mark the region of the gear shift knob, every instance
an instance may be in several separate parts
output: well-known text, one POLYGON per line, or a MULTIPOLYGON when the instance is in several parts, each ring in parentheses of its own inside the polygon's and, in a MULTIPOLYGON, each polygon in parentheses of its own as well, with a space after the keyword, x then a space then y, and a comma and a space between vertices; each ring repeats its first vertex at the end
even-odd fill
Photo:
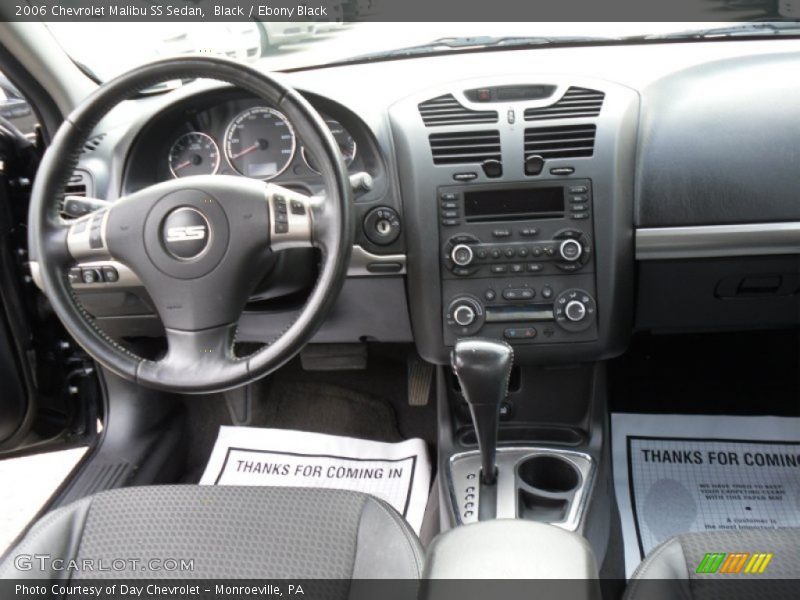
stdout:
POLYGON ((507 343, 476 338, 457 340, 451 356, 452 367, 461 385, 462 391, 470 409, 481 455, 481 482, 486 485, 493 485, 496 480, 496 463, 495 463, 500 405, 507 395, 509 378, 513 364, 513 350, 507 343))

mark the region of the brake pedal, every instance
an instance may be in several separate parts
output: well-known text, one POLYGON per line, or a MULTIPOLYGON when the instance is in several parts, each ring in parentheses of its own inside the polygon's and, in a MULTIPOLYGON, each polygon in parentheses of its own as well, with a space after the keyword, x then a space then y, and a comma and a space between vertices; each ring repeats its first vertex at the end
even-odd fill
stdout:
POLYGON ((434 366, 426 362, 416 355, 410 355, 407 360, 407 388, 408 402, 409 406, 423 406, 427 405, 433 380, 434 370, 434 366))

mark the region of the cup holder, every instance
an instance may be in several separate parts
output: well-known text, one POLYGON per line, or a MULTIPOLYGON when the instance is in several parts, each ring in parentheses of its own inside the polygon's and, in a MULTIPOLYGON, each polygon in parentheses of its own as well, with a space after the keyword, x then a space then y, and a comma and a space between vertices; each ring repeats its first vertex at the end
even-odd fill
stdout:
POLYGON ((563 522, 567 517, 572 500, 581 483, 581 476, 576 466, 566 459, 556 455, 543 455, 530 456, 522 461, 516 466, 517 488, 517 517, 529 520, 552 523, 563 522))
POLYGON ((581 479, 579 471, 570 461, 555 455, 538 455, 527 458, 517 465, 517 478, 526 485, 537 490, 551 494, 564 494, 574 491, 579 487, 581 479))

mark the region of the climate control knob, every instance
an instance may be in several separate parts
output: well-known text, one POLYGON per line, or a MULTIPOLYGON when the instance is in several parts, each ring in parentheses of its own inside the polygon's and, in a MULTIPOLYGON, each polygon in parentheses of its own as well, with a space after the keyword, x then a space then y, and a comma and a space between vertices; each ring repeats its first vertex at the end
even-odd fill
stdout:
POLYGON ((555 300, 553 309, 556 322, 562 329, 571 332, 580 332, 589 329, 594 323, 596 319, 597 307, 594 298, 586 291, 579 289, 568 289, 559 294, 555 300))
POLYGON ((476 314, 473 308, 468 305, 462 305, 455 308, 453 312, 453 319, 458 326, 467 327, 475 322, 476 314))
POLYGON ((476 297, 466 295, 455 298, 449 303, 445 317, 448 326, 454 329, 458 335, 470 335, 476 333, 483 325, 485 316, 483 305, 476 297))
POLYGON ((473 250, 468 244, 456 244, 451 251, 451 259, 454 264, 460 267, 465 267, 471 264, 474 258, 473 250))
POLYGON ((564 310, 567 319, 572 322, 581 322, 586 316, 586 307, 580 300, 572 300, 567 303, 564 310))
POLYGON ((562 241, 559 247, 559 254, 562 259, 569 262, 579 261, 583 253, 583 247, 579 241, 575 239, 567 239, 562 241))

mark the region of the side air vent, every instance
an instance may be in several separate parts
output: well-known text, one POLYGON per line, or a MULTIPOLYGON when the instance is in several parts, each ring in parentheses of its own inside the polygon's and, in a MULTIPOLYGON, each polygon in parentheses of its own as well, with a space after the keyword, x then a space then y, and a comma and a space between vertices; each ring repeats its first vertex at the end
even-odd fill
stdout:
POLYGON ((567 126, 536 128, 526 129, 524 135, 524 151, 526 160, 529 156, 538 155, 545 159, 564 158, 589 157, 593 155, 596 132, 596 125, 576 125, 574 126, 567 126))
POLYGON ((425 125, 429 127, 460 124, 487 123, 495 123, 499 120, 497 111, 477 111, 469 109, 460 104, 451 93, 422 102, 418 106, 419 111, 425 125))
POLYGON ((554 119, 597 117, 600 113, 604 99, 604 93, 599 91, 576 87, 570 87, 560 100, 550 106, 526 109, 524 113, 524 120, 531 121, 554 119))
POLYGON ((454 164, 482 163, 488 160, 501 161, 500 137, 499 130, 485 130, 483 131, 444 133, 430 134, 429 139, 434 165, 454 164))
POLYGON ((95 151, 100 145, 106 134, 102 133, 88 139, 84 144, 82 151, 82 153, 90 153, 95 151))

